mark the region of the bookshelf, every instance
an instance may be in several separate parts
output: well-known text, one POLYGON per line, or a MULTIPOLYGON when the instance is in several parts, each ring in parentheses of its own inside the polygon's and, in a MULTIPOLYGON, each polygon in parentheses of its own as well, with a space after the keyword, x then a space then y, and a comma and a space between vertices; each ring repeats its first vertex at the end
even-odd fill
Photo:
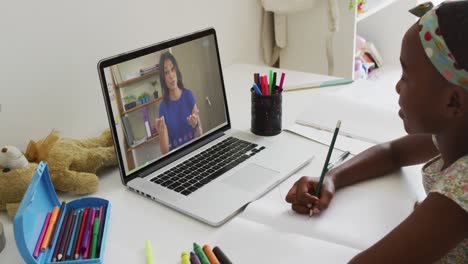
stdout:
POLYGON ((358 23, 373 15, 389 6, 390 5, 396 1, 394 0, 369 0, 364 6, 364 11, 366 12, 359 14, 359 12, 356 16, 356 22, 358 23))
MULTIPOLYGON (((159 138, 159 134, 151 132, 151 124, 148 119, 148 107, 160 103, 163 98, 161 97, 153 98, 146 102, 145 103, 137 104, 133 107, 129 109, 125 109, 123 101, 122 91, 127 88, 149 79, 149 78, 154 77, 159 75, 159 70, 157 69, 122 81, 116 65, 110 70, 113 77, 112 80, 112 85, 116 100, 118 114, 125 139, 123 143, 124 153, 126 153, 125 157, 127 162, 128 169, 131 170, 135 168, 134 151, 143 146, 149 143, 154 142, 159 138), (135 114, 138 110, 143 116, 141 124, 148 136, 140 139, 133 139, 133 145, 128 143, 127 139, 129 131, 125 130, 132 130, 129 122, 126 118, 131 114, 135 114), (145 115, 147 120, 148 124, 145 124, 145 115), (127 121, 123 122, 125 118, 127 121)), ((133 136, 129 137, 133 138, 133 136)))
POLYGON ((146 103, 138 105, 130 109, 123 112, 122 113, 121 115, 126 115, 137 110, 155 103, 159 103, 162 99, 162 97, 158 97, 157 99, 153 99, 150 101, 146 103))
POLYGON ((117 88, 121 88, 135 83, 149 78, 159 74, 159 70, 154 70, 154 71, 147 73, 144 74, 140 76, 129 79, 125 81, 121 82, 117 84, 117 88))
POLYGON ((129 153, 134 150, 143 145, 147 143, 149 143, 157 139, 159 139, 159 135, 156 135, 140 143, 137 143, 137 144, 130 147, 128 147, 127 152, 129 153))
MULTIPOLYGON (((356 5, 351 9, 348 1, 337 0, 339 12, 339 21, 338 30, 334 36, 333 52, 334 56, 334 71, 331 75, 347 78, 354 79, 355 40, 358 34, 375 45, 383 57, 384 67, 388 64, 392 67, 399 64, 398 60, 402 37, 406 31, 417 19, 407 11, 418 4, 418 0, 367 0, 363 7, 364 13, 358 14, 356 10, 356 5)), ((323 74, 328 74, 326 51, 326 39, 329 33, 328 28, 328 1, 316 1, 314 8, 309 9, 287 15, 287 46, 280 51, 280 67, 299 71, 323 74)))

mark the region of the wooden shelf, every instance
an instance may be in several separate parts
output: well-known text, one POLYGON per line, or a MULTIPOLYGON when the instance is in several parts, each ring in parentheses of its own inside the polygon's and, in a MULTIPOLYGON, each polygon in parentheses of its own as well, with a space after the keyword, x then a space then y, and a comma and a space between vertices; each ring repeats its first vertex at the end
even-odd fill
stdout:
POLYGON ((153 99, 150 101, 146 103, 139 105, 137 105, 137 106, 126 111, 122 112, 122 115, 125 115, 137 110, 138 110, 144 107, 154 103, 159 102, 162 100, 162 97, 158 97, 157 99, 153 99))
MULTIPOLYGON (((157 78, 160 73, 160 69, 155 69, 140 76, 135 77, 118 83, 115 81, 117 80, 115 72, 118 71, 118 67, 111 67, 112 80, 112 84, 113 90, 115 94, 116 101, 120 117, 123 117, 135 111, 137 111, 152 104, 160 102, 163 98, 162 97, 154 98, 143 104, 137 105, 131 109, 125 110, 123 103, 122 96, 123 89, 127 86, 138 83, 145 80, 150 81, 149 78, 157 78)), ((140 147, 146 144, 156 140, 159 138, 158 133, 150 138, 145 138, 144 141, 132 146, 128 146, 127 142, 124 143, 124 155, 127 162, 128 169, 132 172, 135 168, 135 162, 133 150, 135 150, 140 147)), ((126 132, 122 131, 124 133, 126 132)))
POLYGON ((159 70, 155 70, 151 72, 150 72, 138 77, 133 78, 117 84, 116 85, 117 88, 121 88, 140 81, 151 77, 156 75, 159 74, 159 70))
POLYGON ((148 139, 145 141, 135 146, 129 147, 127 150, 127 152, 130 152, 135 149, 139 147, 155 140, 159 138, 159 134, 156 134, 156 135, 149 139, 148 139))
POLYGON ((357 14, 356 21, 359 22, 369 17, 383 9, 390 5, 399 0, 374 0, 370 1, 367 1, 364 5, 364 9, 365 13, 357 14))

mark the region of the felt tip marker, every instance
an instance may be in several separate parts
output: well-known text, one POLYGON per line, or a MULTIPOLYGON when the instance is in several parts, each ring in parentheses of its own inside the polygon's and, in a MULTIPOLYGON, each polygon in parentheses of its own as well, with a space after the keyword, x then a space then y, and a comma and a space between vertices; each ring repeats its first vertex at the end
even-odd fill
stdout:
POLYGON ((194 251, 199 258, 202 264, 210 264, 210 262, 203 250, 197 243, 193 243, 193 245, 194 251))
POLYGON ((197 255, 193 252, 190 253, 190 258, 191 264, 201 264, 201 262, 197 255))
POLYGON ((258 86, 256 86, 258 85, 254 83, 253 86, 254 89, 257 94, 261 96, 262 94, 258 86))
POLYGON ((191 264, 190 257, 187 252, 182 252, 181 257, 181 264, 191 264))

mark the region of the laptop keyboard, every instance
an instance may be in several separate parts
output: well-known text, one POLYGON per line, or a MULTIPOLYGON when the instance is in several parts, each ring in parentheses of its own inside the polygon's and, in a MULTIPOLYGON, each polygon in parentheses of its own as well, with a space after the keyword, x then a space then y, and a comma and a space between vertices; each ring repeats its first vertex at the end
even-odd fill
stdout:
POLYGON ((211 181, 248 159, 265 148, 265 147, 232 137, 230 137, 205 150, 186 161, 159 175, 151 179, 152 182, 187 196, 211 181))

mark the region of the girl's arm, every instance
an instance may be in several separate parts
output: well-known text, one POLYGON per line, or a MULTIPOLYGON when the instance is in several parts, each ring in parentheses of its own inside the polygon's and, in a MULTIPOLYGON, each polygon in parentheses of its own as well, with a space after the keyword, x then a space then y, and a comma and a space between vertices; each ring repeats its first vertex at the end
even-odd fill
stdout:
POLYGON ((331 170, 327 173, 323 183, 323 190, 318 198, 311 195, 310 193, 314 193, 319 179, 305 176, 296 181, 289 191, 286 197, 286 201, 292 204, 292 209, 299 213, 308 214, 312 204, 317 205, 313 213, 318 213, 322 210, 326 209, 330 203, 336 190, 345 186, 351 185, 358 182, 388 174, 404 166, 419 164, 427 161, 431 158, 436 156, 438 152, 432 141, 432 135, 418 135, 408 135, 390 142, 377 145, 366 150, 339 166, 331 170))
POLYGON ((354 157, 331 171, 326 175, 332 178, 336 189, 368 179, 385 175, 403 167, 423 163, 436 156, 438 152, 432 141, 432 136, 428 134, 417 134, 413 135, 408 135, 398 139, 372 147, 354 157))
POLYGON ((159 140, 160 150, 163 155, 169 152, 169 142, 167 126, 166 125, 164 116, 160 116, 162 117, 156 119, 156 124, 159 135, 159 140))
POLYGON ((192 113, 187 119, 189 123, 195 130, 195 137, 200 137, 203 133, 202 125, 200 119, 199 114, 199 110, 196 104, 195 104, 192 110, 192 113))
POLYGON ((468 213, 457 204, 445 196, 438 193, 430 193, 426 199, 400 224, 382 239, 368 249, 362 252, 353 258, 349 263, 432 263, 444 256, 453 248, 466 238, 468 237, 468 213))

